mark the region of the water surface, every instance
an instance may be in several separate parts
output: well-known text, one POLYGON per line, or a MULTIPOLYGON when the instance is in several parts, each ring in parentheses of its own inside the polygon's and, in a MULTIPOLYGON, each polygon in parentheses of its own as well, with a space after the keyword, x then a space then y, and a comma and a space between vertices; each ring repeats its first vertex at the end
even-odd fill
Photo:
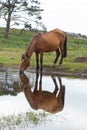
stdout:
MULTIPOLYGON (((64 84, 65 88, 64 107, 63 108, 61 111, 54 114, 53 114, 46 112, 49 115, 45 118, 47 118, 47 121, 44 123, 40 123, 34 126, 29 128, 29 125, 28 128, 26 126, 26 130, 37 130, 41 129, 50 130, 56 129, 55 130, 61 129, 62 130, 86 130, 87 128, 87 79, 83 79, 71 78, 61 77, 61 81, 63 86, 64 84)), ((23 90, 22 88, 21 90, 20 84, 19 73, 17 72, 11 72, 10 70, 10 73, 4 72, 0 72, 0 117, 4 117, 3 116, 15 114, 16 115, 20 113, 25 113, 30 111, 38 113, 41 112, 43 112, 43 110, 36 110, 32 109, 25 97, 23 90)), ((42 88, 44 91, 48 91, 53 92, 55 86, 51 76, 47 76, 43 75, 42 78, 42 88)), ((27 73, 25 73, 28 78, 30 82, 31 90, 33 91, 35 85, 36 75, 35 73, 25 72, 27 73)), ((59 87, 60 90, 60 88, 58 78, 58 76, 54 76, 59 87)), ((19 129, 18 126, 17 129, 19 129)), ((24 128, 22 129, 24 130, 24 128)))

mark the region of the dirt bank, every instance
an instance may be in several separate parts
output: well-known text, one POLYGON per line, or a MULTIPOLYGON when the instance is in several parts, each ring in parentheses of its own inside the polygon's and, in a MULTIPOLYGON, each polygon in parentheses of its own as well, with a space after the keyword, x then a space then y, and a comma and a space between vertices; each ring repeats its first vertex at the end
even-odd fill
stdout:
MULTIPOLYGON (((87 69, 84 69, 84 68, 81 70, 72 70, 71 72, 70 68, 56 67, 52 67, 44 66, 43 68, 43 72, 42 73, 46 75, 56 75, 68 77, 73 76, 74 77, 87 78, 87 69)), ((6 71, 10 70, 15 71, 19 71, 19 66, 14 66, 10 67, 4 66, 0 66, 0 71, 6 71)), ((80 63, 84 62, 87 63, 87 57, 78 57, 73 61, 76 62, 82 62, 80 63)), ((32 72, 36 72, 35 68, 33 67, 29 67, 26 71, 32 72)))
MULTIPOLYGON (((74 71, 76 70, 72 71, 68 68, 64 68, 60 67, 61 68, 55 67, 48 67, 44 66, 42 73, 46 75, 55 75, 67 77, 76 77, 83 78, 87 78, 87 70, 83 69, 84 70, 80 70, 76 71, 78 70, 74 71)), ((10 71, 8 70, 15 71, 19 71, 19 66, 8 67, 6 66, 0 66, 0 71, 10 71)), ((35 68, 31 67, 30 67, 25 71, 32 72, 36 72, 35 68)))

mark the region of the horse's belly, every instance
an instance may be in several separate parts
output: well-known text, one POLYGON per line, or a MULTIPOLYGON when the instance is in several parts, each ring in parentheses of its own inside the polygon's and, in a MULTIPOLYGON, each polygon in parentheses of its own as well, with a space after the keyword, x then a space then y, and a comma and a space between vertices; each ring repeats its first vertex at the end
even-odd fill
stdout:
POLYGON ((59 47, 60 46, 56 43, 57 44, 50 44, 46 45, 45 50, 45 52, 49 52, 57 50, 59 47))
POLYGON ((44 37, 39 41, 38 42, 36 46, 37 46, 36 49, 37 51, 42 52, 49 52, 57 50, 59 47, 60 42, 58 38, 54 35, 52 35, 48 37, 44 37))
POLYGON ((60 44, 59 38, 58 40, 55 36, 53 37, 53 36, 48 39, 45 40, 47 41, 43 43, 44 45, 44 49, 47 49, 44 51, 48 52, 57 50, 59 47, 59 42, 60 44))
POLYGON ((39 46, 36 50, 36 52, 40 52, 38 53, 43 52, 49 52, 57 50, 59 48, 58 44, 54 45, 51 45, 47 44, 49 45, 45 45, 39 46))

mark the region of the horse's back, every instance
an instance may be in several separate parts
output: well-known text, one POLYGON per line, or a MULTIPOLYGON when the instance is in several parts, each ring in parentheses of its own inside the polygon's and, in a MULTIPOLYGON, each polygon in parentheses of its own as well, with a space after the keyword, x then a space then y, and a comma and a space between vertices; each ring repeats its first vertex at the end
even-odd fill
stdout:
POLYGON ((42 34, 40 33, 36 34, 33 39, 34 41, 34 38, 37 42, 41 41, 39 42, 48 42, 53 41, 51 42, 55 41, 58 42, 62 39, 63 40, 66 35, 67 34, 63 31, 59 29, 55 29, 53 30, 42 34))
POLYGON ((65 37, 66 33, 65 32, 59 29, 55 29, 53 30, 52 30, 48 32, 42 34, 42 35, 46 35, 49 34, 47 35, 52 34, 57 34, 64 35, 65 37))
POLYGON ((35 43, 35 51, 39 51, 37 52, 41 51, 48 52, 56 50, 59 48, 60 44, 64 44, 65 36, 65 32, 63 32, 63 31, 58 29, 54 29, 54 30, 41 34, 40 33, 36 35, 33 39, 33 43, 35 43))
POLYGON ((38 91, 35 95, 34 93, 34 98, 35 102, 38 102, 42 104, 44 103, 47 104, 54 102, 57 102, 57 98, 56 98, 55 94, 52 93, 47 91, 38 91))
POLYGON ((64 41, 66 36, 66 33, 63 31, 58 29, 54 29, 54 30, 47 32, 41 35, 44 39, 49 40, 50 38, 50 42, 51 41, 54 42, 52 41, 59 42, 64 41))
POLYGON ((39 109, 42 109, 50 112, 54 111, 54 110, 57 105, 57 100, 56 96, 52 93, 47 91, 41 91, 43 92, 39 92, 39 93, 34 95, 34 101, 36 105, 37 105, 39 109))

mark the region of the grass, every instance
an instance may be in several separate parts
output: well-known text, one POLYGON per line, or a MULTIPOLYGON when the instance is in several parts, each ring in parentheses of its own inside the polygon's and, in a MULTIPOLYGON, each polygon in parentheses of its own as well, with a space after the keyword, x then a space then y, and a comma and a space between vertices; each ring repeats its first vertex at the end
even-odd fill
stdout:
MULTIPOLYGON (((29 42, 31 39, 35 34, 34 32, 30 32, 25 30, 20 31, 22 30, 12 29, 10 30, 9 39, 5 39, 3 38, 4 30, 5 29, 1 28, 0 33, 0 66, 6 66, 10 67, 19 66, 21 62, 21 57, 22 53, 24 53, 26 48, 29 43, 29 42)), ((68 68, 72 71, 76 71, 77 69, 77 71, 86 69, 87 71, 87 63, 80 63, 74 62, 75 58, 78 57, 87 57, 87 40, 77 40, 79 39, 75 36, 68 36, 67 51, 67 58, 64 59, 62 67, 64 68, 68 68)), ((53 61, 55 56, 55 52, 50 52, 52 53, 45 53, 44 56, 44 62, 43 64, 48 67, 52 64, 53 61)), ((31 59, 31 66, 34 67, 35 67, 35 56, 34 53, 31 59)))
POLYGON ((65 60, 65 65, 66 67, 70 67, 71 70, 80 70, 87 69, 87 63, 83 63, 75 62, 74 61, 76 57, 87 57, 87 40, 78 40, 77 36, 75 39, 73 36, 73 38, 69 36, 68 39, 68 46, 67 50, 68 52, 68 56, 65 60))
POLYGON ((25 112, 27 113, 23 113, 16 115, 10 115, 3 117, 5 116, 1 117, 0 118, 0 130, 4 130, 7 129, 12 130, 16 130, 17 128, 20 129, 26 129, 28 127, 29 128, 34 125, 38 125, 36 124, 47 121, 47 115, 49 115, 44 112, 39 112, 38 114, 34 112, 25 112))
POLYGON ((5 39, 3 38, 4 30, 5 29, 1 29, 0 34, 0 65, 3 66, 1 65, 6 66, 10 66, 19 65, 21 61, 20 61, 22 53, 26 50, 25 49, 27 46, 29 42, 34 34, 35 33, 25 31, 22 33, 21 34, 21 30, 12 29, 10 32, 9 39, 5 39))

